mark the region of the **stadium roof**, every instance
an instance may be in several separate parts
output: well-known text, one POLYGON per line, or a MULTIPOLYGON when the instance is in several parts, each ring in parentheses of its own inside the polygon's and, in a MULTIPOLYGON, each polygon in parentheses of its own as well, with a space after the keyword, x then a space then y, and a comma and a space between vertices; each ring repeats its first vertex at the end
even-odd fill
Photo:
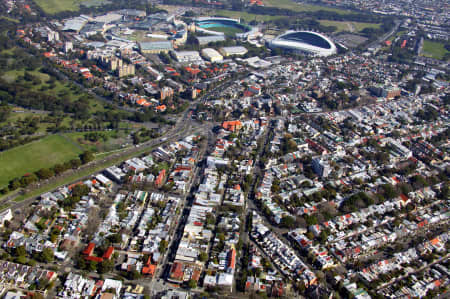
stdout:
POLYGON ((336 54, 337 50, 335 44, 327 37, 319 33, 308 31, 289 31, 279 36, 270 42, 270 47, 277 48, 281 48, 295 51, 304 52, 320 56, 327 56, 331 55, 336 54))

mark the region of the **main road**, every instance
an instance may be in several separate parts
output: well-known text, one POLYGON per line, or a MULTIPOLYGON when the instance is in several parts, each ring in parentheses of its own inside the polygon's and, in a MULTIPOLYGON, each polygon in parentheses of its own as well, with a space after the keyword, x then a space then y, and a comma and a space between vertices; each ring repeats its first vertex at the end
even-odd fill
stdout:
POLYGON ((392 36, 398 29, 401 23, 401 21, 399 20, 394 20, 395 24, 393 28, 391 30, 380 37, 376 39, 377 40, 373 42, 368 45, 367 48, 372 48, 386 40, 392 36))

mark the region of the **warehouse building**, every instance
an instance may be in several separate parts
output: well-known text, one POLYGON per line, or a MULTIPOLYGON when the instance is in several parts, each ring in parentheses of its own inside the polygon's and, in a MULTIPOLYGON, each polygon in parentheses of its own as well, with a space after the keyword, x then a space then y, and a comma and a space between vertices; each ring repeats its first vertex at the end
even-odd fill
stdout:
POLYGON ((211 62, 223 61, 223 56, 218 52, 214 49, 210 48, 206 48, 201 51, 201 53, 202 57, 211 62))
POLYGON ((79 33, 84 26, 91 20, 89 17, 81 16, 73 18, 72 18, 65 21, 64 26, 62 29, 64 31, 69 31, 79 33))
POLYGON ((174 51, 174 56, 177 61, 183 63, 189 63, 198 62, 202 62, 202 58, 200 56, 198 51, 174 51))
POLYGON ((212 42, 221 42, 226 40, 225 36, 223 35, 212 35, 210 36, 200 36, 196 37, 197 40, 200 46, 206 45, 212 42))
POLYGON ((240 56, 244 55, 248 52, 246 48, 242 46, 233 46, 231 47, 223 47, 219 49, 219 51, 224 57, 233 56, 240 56))
POLYGON ((142 54, 154 54, 152 53, 158 54, 162 52, 167 53, 172 50, 173 50, 173 47, 172 42, 168 41, 155 41, 153 42, 143 42, 139 43, 139 47, 142 54))

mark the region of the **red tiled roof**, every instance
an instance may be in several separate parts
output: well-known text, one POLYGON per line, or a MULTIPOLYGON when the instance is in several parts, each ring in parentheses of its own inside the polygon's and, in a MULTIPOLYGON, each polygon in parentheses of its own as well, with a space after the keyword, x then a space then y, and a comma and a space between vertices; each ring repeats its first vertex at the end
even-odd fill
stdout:
POLYGON ((162 169, 158 175, 157 179, 155 180, 155 184, 158 186, 160 186, 162 183, 166 174, 166 170, 164 169, 162 169))
POLYGON ((94 261, 98 263, 101 263, 103 260, 103 258, 94 256, 87 256, 85 259, 89 261, 94 261))
POLYGON ((430 243, 433 245, 435 245, 439 243, 441 241, 437 238, 433 238, 435 239, 430 240, 430 243))
POLYGON ((401 200, 405 202, 408 201, 408 197, 406 195, 402 194, 400 196, 401 200))
POLYGON ((46 276, 48 280, 51 280, 55 274, 56 273, 52 271, 48 271, 46 276))
POLYGON ((238 120, 234 121, 227 121, 223 122, 222 127, 227 130, 235 132, 233 131, 240 129, 242 127, 242 123, 238 120))
POLYGON ((229 263, 228 267, 232 269, 235 269, 236 257, 236 250, 233 248, 232 247, 230 254, 229 263))
POLYGON ((177 262, 175 262, 172 266, 170 276, 175 279, 180 280, 183 278, 184 273, 183 269, 183 265, 181 263, 177 262))
POLYGON ((103 259, 110 259, 112 255, 114 252, 114 248, 111 246, 109 246, 103 255, 103 259))
POLYGON ((191 278, 196 281, 198 282, 199 281, 201 272, 200 271, 196 269, 195 271, 194 269, 194 271, 191 278))
POLYGON ((88 244, 88 245, 82 253, 89 256, 92 255, 93 252, 95 248, 96 244, 91 242, 91 243, 88 244))
POLYGON ((149 265, 144 267, 143 266, 142 273, 143 274, 147 274, 153 276, 156 270, 156 265, 152 264, 149 265))

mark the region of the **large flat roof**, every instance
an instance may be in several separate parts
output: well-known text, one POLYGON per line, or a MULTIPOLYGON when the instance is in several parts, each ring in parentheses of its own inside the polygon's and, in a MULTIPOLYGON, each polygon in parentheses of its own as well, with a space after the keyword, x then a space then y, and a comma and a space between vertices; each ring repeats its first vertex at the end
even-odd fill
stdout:
POLYGON ((156 41, 152 42, 141 42, 139 45, 142 51, 143 50, 158 50, 162 49, 166 50, 172 50, 173 48, 172 42, 168 41, 156 41))
POLYGON ((240 54, 248 52, 247 51, 247 49, 245 47, 241 46, 232 46, 228 47, 223 47, 220 49, 230 55, 236 54, 240 54))
POLYGON ((75 18, 69 19, 65 21, 64 26, 62 30, 65 31, 74 31, 79 32, 85 25, 88 21, 87 19, 81 17, 77 17, 75 18))
POLYGON ((223 35, 213 35, 209 36, 200 36, 196 37, 200 44, 205 43, 221 41, 223 41, 225 40, 225 36, 223 35))

